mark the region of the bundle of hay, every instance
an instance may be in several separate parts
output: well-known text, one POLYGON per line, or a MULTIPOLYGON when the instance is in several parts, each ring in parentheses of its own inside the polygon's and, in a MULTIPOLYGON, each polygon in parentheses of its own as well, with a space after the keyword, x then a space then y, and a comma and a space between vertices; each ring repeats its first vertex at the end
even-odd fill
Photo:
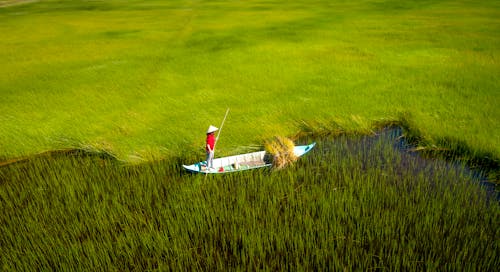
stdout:
POLYGON ((294 145, 293 141, 285 137, 277 136, 270 140, 265 143, 265 148, 267 160, 272 162, 273 166, 277 169, 280 169, 284 167, 288 164, 292 163, 297 160, 298 157, 294 154, 294 149, 295 145, 294 145))

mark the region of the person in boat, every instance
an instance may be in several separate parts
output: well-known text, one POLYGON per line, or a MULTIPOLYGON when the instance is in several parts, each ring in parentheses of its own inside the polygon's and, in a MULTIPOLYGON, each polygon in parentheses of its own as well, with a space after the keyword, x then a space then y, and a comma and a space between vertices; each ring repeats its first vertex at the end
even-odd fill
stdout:
POLYGON ((207 131, 206 144, 206 153, 207 169, 213 168, 214 151, 215 143, 215 137, 214 135, 218 128, 214 126, 210 125, 207 131))

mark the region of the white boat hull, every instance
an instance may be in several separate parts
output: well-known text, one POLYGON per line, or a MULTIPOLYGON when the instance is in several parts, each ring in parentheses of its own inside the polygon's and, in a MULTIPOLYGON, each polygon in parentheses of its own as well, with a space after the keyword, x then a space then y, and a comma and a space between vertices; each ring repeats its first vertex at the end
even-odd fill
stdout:
MULTIPOLYGON (((188 171, 196 173, 215 174, 234 172, 254 169, 273 166, 271 165, 273 164, 265 162, 264 158, 267 153, 264 151, 255 152, 237 155, 213 159, 213 168, 209 169, 206 168, 206 161, 199 162, 191 165, 182 165, 188 171)), ((297 157, 300 157, 309 152, 315 145, 315 143, 311 143, 313 144, 302 146, 297 146, 294 148, 294 152, 297 157)))

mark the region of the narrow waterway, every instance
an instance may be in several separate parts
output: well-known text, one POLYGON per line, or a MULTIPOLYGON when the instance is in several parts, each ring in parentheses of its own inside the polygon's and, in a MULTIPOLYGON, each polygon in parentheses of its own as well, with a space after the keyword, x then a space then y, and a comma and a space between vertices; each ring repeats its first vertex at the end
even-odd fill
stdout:
POLYGON ((489 199, 495 199, 500 201, 500 194, 498 190, 498 185, 489 181, 482 171, 469 169, 464 162, 456 160, 451 161, 446 159, 427 156, 421 153, 405 139, 402 128, 396 127, 381 130, 374 135, 366 136, 354 136, 348 135, 332 137, 328 139, 322 139, 318 141, 318 146, 309 159, 313 163, 321 163, 322 158, 334 156, 338 164, 330 166, 340 171, 346 171, 341 168, 354 168, 349 171, 369 171, 373 172, 373 169, 378 169, 378 174, 383 175, 393 175, 395 180, 400 176, 408 175, 408 173, 414 176, 425 176, 438 182, 445 182, 451 184, 459 180, 469 180, 486 190, 489 199))

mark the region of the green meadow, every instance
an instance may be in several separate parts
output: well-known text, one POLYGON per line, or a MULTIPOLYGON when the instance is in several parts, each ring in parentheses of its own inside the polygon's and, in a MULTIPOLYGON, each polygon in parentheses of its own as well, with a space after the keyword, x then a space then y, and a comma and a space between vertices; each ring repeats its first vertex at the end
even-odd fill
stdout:
MULTIPOLYGON (((218 146, 221 154, 232 154, 244 147, 262 144, 264 140, 275 135, 291 136, 300 131, 300 123, 317 122, 347 131, 371 131, 374 122, 399 119, 401 115, 408 116, 430 148, 444 138, 462 142, 473 150, 500 156, 499 96, 500 84, 500 4, 496 1, 345 1, 154 1, 34 1, 0 8, 0 156, 5 159, 70 147, 106 151, 127 162, 166 158, 185 152, 196 152, 203 156, 204 133, 209 124, 219 125, 227 107, 231 110, 218 146)), ((20 1, 1 1, 5 5, 20 1)))
POLYGON ((98 1, 70 0, 0 0, 0 231, 0 271, 42 270, 77 271, 289 270, 493 271, 500 266, 498 183, 500 171, 500 1, 436 0, 332 0, 296 1, 120 0, 98 1), (260 149, 273 136, 291 137, 298 145, 317 141, 317 146, 303 158, 282 170, 261 170, 213 176, 187 174, 180 166, 204 159, 205 132, 209 125, 219 126, 228 107, 230 111, 220 136, 216 157, 260 149))

